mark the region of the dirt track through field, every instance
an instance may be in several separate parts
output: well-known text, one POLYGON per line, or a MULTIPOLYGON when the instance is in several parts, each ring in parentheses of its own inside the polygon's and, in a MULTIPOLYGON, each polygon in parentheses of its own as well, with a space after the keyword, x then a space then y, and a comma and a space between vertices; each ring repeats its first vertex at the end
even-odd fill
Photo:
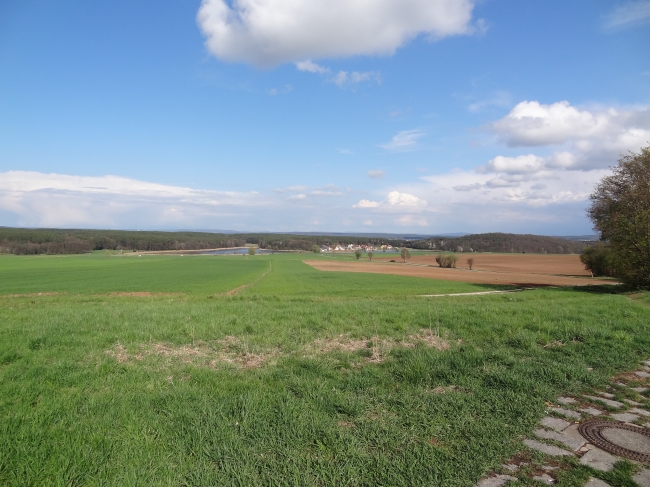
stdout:
POLYGON ((599 284, 611 284, 616 281, 591 278, 589 272, 585 270, 577 255, 491 254, 459 254, 458 269, 445 269, 438 267, 433 255, 417 256, 410 259, 407 264, 400 262, 388 262, 391 258, 398 261, 398 257, 380 257, 371 262, 367 261, 349 262, 314 260, 304 262, 319 270, 326 271, 375 273, 419 277, 442 280, 468 282, 482 284, 529 286, 579 286, 599 284), (466 262, 467 258, 474 258, 473 270, 469 270, 466 262))
POLYGON ((262 279, 270 272, 272 271, 272 262, 269 262, 269 269, 249 283, 245 284, 233 289, 223 293, 217 294, 220 296, 233 296, 238 294, 245 289, 258 283, 262 279))

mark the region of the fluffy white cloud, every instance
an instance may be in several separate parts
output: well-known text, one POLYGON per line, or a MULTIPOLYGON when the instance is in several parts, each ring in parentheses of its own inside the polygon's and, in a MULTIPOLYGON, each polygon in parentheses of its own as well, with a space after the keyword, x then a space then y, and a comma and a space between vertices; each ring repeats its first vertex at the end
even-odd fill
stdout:
POLYGON ((630 150, 636 151, 650 141, 650 107, 644 106, 625 109, 611 107, 602 109, 579 109, 571 105, 566 101, 545 105, 535 101, 525 101, 516 105, 507 116, 489 125, 488 129, 497 135, 501 141, 512 147, 553 146, 564 146, 562 150, 544 158, 530 154, 513 158, 498 156, 481 169, 496 172, 534 172, 542 169, 575 168, 588 170, 607 167, 615 163, 620 153, 630 150))
POLYGON ((379 202, 362 199, 357 204, 352 207, 357 208, 375 208, 379 207, 381 203, 379 202))
POLYGON ((301 61, 294 63, 299 71, 321 74, 325 74, 330 72, 329 68, 317 64, 308 59, 308 60, 301 61))
POLYGON ((422 130, 417 129, 413 130, 401 131, 392 138, 392 140, 388 143, 380 145, 380 147, 386 150, 394 152, 409 152, 416 149, 417 141, 426 134, 422 130))
POLYGON ((532 154, 513 157, 498 156, 491 160, 484 166, 479 166, 477 169, 478 172, 499 172, 512 174, 533 173, 540 171, 544 166, 544 159, 532 154))
POLYGON ((397 191, 394 191, 389 193, 387 197, 386 202, 389 206, 396 207, 423 207, 427 205, 426 201, 415 196, 411 194, 405 193, 401 193, 397 191))
POLYGON ((650 0, 641 0, 639 1, 632 1, 618 6, 606 16, 604 26, 608 30, 616 30, 646 24, 650 22, 650 0))
POLYGON ((612 108, 597 110, 580 110, 570 105, 567 100, 547 105, 534 101, 525 101, 516 105, 507 116, 491 124, 488 128, 498 135, 501 140, 511 146, 538 146, 560 144, 567 142, 585 143, 600 141, 609 148, 624 149, 631 144, 643 144, 650 135, 650 108, 642 107, 631 109, 618 109, 612 108))
POLYGON ((471 23, 474 0, 235 0, 203 0, 196 19, 205 37, 208 49, 218 58, 228 61, 243 62, 259 66, 269 66, 306 59, 360 55, 388 55, 421 33, 433 39, 462 34, 470 34, 477 30, 471 23))
POLYGON ((95 177, 52 174, 24 171, 0 172, 0 210, 17 215, 22 224, 42 226, 80 226, 112 225, 117 223, 134 210, 139 211, 144 221, 149 220, 149 225, 158 224, 190 222, 196 217, 216 216, 231 212, 236 208, 239 212, 273 203, 257 192, 209 191, 147 182, 116 176, 95 177))
POLYGON ((407 209, 413 209, 422 208, 427 206, 427 201, 411 194, 391 191, 384 200, 379 202, 363 199, 353 206, 355 208, 373 208, 394 209, 398 209, 402 210, 407 209))

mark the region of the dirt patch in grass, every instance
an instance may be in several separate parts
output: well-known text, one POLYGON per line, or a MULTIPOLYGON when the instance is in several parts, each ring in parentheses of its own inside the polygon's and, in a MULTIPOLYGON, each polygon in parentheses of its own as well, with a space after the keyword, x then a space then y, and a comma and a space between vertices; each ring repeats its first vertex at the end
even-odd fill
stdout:
MULTIPOLYGON (((530 271, 523 270, 516 267, 503 267, 507 270, 479 270, 478 266, 471 270, 462 268, 450 269, 438 267, 435 263, 431 264, 425 261, 420 262, 413 258, 408 264, 377 261, 369 262, 348 262, 316 260, 306 260, 305 263, 321 271, 373 273, 399 275, 451 281, 467 282, 481 284, 504 285, 514 285, 522 287, 555 286, 578 286, 608 284, 613 284, 617 281, 587 277, 583 274, 560 275, 552 272, 560 272, 560 268, 552 267, 548 268, 547 273, 539 273, 539 266, 532 266, 530 271)), ((473 256, 477 260, 495 256, 473 256)), ((578 272, 572 266, 568 272, 578 272)), ((538 258, 547 256, 530 256, 538 258)), ((565 256, 576 258, 578 256, 565 256)))
POLYGON ((118 297, 147 297, 168 296, 178 296, 183 294, 181 293, 172 293, 154 292, 150 292, 146 291, 144 292, 116 292, 108 293, 107 296, 118 297))
POLYGON ((429 392, 437 394, 444 394, 456 391, 459 391, 460 389, 453 385, 449 386, 439 386, 429 390, 424 391, 429 392))
POLYGON ((248 287, 248 284, 245 284, 221 294, 219 295, 228 296, 233 296, 237 294, 243 290, 247 287, 248 287))
POLYGON ((66 293, 52 292, 42 292, 40 293, 33 293, 15 294, 1 295, 0 298, 11 298, 32 297, 38 297, 55 296, 60 294, 64 294, 66 293))
POLYGON ((130 352, 119 342, 105 352, 119 363, 139 362, 150 356, 164 357, 172 361, 202 367, 216 368, 224 364, 229 364, 243 369, 247 369, 260 367, 279 354, 279 350, 266 350, 256 353, 248 351, 247 346, 236 337, 230 336, 216 342, 214 347, 200 341, 192 345, 176 345, 165 343, 154 343, 140 344, 135 351, 130 352))
POLYGON ((312 344, 306 347, 306 357, 318 353, 328 353, 334 351, 340 351, 354 353, 365 351, 366 353, 362 361, 378 363, 384 361, 391 350, 396 347, 414 348, 420 344, 438 350, 446 350, 450 348, 449 342, 427 329, 423 329, 418 333, 406 336, 403 340, 389 339, 382 339, 376 336, 371 338, 363 339, 354 339, 347 335, 342 335, 315 340, 312 344))

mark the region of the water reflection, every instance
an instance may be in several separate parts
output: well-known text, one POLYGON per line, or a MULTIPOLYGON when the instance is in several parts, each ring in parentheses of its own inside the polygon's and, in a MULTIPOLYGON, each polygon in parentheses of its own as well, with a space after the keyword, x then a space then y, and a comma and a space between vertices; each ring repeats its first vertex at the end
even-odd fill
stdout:
MULTIPOLYGON (((207 251, 195 252, 195 254, 204 255, 222 255, 235 254, 248 255, 248 248, 243 247, 241 248, 233 248, 214 250, 207 251)), ((273 254, 275 251, 264 249, 256 249, 256 254, 259 255, 273 254)))

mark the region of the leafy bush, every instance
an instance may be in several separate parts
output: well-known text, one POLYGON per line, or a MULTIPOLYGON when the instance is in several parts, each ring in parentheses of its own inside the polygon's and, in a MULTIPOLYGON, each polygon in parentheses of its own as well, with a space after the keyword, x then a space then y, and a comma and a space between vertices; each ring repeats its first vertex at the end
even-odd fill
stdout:
POLYGON ((586 269, 592 272, 593 276, 597 277, 602 276, 608 276, 612 277, 616 276, 615 263, 615 255, 609 247, 600 243, 596 245, 585 249, 580 256, 580 260, 584 264, 586 269))
POLYGON ((458 259, 455 254, 440 254, 436 257, 436 261, 440 267, 445 268, 455 268, 458 259))

